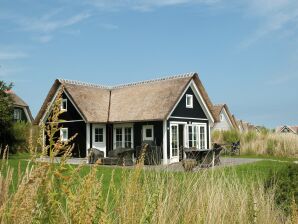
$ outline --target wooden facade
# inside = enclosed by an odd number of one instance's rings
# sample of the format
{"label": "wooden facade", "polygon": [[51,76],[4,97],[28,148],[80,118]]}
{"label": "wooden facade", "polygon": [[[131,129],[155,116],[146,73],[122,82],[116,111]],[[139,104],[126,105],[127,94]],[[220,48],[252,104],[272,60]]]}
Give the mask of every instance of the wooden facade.
{"label": "wooden facade", "polygon": [[[176,101],[173,101],[174,105],[168,107],[166,117],[162,116],[161,119],[143,120],[130,120],[118,122],[112,122],[108,120],[105,122],[90,122],[82,112],[82,107],[78,107],[76,102],[73,97],[69,97],[70,93],[65,90],[62,95],[63,100],[66,106],[65,111],[61,116],[61,120],[60,127],[64,130],[57,134],[57,138],[69,138],[76,134],[78,135],[72,142],[74,145],[73,156],[83,158],[87,156],[89,148],[97,148],[102,151],[107,158],[109,152],[117,148],[135,148],[142,145],[143,142],[149,141],[162,148],[163,164],[178,162],[184,156],[181,152],[182,147],[207,149],[211,147],[211,139],[210,128],[214,125],[214,120],[203,94],[198,90],[198,86],[194,79],[198,76],[190,76],[189,80],[184,87],[181,93],[176,96]],[[167,83],[163,79],[160,83]],[[143,115],[148,111],[142,111]],[[166,105],[160,105],[161,108]],[[151,112],[155,116],[153,110]]]}

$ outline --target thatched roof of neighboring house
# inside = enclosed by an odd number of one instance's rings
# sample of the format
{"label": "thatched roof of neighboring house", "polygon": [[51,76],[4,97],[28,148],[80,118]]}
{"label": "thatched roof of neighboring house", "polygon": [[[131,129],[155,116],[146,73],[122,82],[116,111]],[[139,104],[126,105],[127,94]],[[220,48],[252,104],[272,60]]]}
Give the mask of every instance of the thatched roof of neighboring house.
{"label": "thatched roof of neighboring house", "polygon": [[275,129],[276,132],[278,133],[282,132],[283,129],[287,128],[293,132],[293,133],[298,134],[298,126],[294,126],[282,125],[284,126],[280,126]]}
{"label": "thatched roof of neighboring house", "polygon": [[16,94],[12,91],[11,90],[6,93],[9,94],[13,102],[13,106],[16,107],[20,107],[26,109],[31,123],[33,121],[33,117],[31,113],[30,109],[27,103],[23,100]]}
{"label": "thatched roof of neighboring house", "polygon": [[176,103],[189,83],[193,80],[197,87],[210,112],[212,108],[212,104],[196,72],[190,74],[182,75],[141,82],[110,87],[73,81],[63,80],[57,79],[52,87],[35,120],[38,124],[46,111],[48,105],[51,101],[60,85],[64,85],[64,89],[87,122],[96,122],[100,123],[111,122],[128,122],[150,120],[164,120],[169,114],[174,107]]}
{"label": "thatched roof of neighboring house", "polygon": [[228,104],[218,104],[213,106],[212,111],[215,117],[215,121],[218,122],[220,122],[220,115],[222,110],[225,109],[230,120],[234,128],[238,130],[238,126],[235,120],[233,115],[231,113],[227,105]]}

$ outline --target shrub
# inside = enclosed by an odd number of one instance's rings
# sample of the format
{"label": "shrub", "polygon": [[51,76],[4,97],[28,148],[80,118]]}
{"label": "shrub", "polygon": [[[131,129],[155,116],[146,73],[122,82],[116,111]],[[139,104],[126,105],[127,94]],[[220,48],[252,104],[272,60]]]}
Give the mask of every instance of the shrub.
{"label": "shrub", "polygon": [[[275,198],[274,198],[277,205],[281,207],[287,214],[298,212],[298,211],[292,211],[294,206],[297,210],[298,196],[298,164],[292,164],[287,167],[277,172],[276,174],[272,173],[271,174],[265,184],[266,190],[275,188]],[[293,201],[297,205],[293,206]]]}
{"label": "shrub", "polygon": [[222,132],[223,136],[223,140],[227,143],[231,144],[232,143],[239,141],[240,137],[239,131],[238,133],[236,130],[232,130],[230,131],[226,131]]}

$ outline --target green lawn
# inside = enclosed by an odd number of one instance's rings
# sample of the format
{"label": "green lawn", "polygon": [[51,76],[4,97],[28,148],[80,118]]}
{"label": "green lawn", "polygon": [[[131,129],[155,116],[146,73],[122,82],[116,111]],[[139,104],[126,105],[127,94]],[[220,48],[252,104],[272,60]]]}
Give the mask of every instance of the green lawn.
{"label": "green lawn", "polygon": [[[224,175],[228,178],[239,178],[241,182],[249,183],[260,180],[264,180],[272,172],[276,172],[283,167],[287,166],[288,162],[280,162],[268,160],[264,160],[258,162],[230,167],[211,169],[207,170],[208,173],[218,175]],[[113,170],[114,170],[114,181],[116,185],[121,184],[122,172],[131,172],[131,169],[123,168],[108,167],[104,166],[98,166],[98,175],[103,177],[103,186],[104,190],[107,190],[111,179]],[[31,157],[27,154],[16,154],[18,155],[13,155],[6,161],[14,170],[13,181],[13,185],[11,191],[14,191],[18,181],[18,171],[20,166],[21,173],[25,171]],[[80,169],[80,175],[86,175],[90,170],[92,166],[86,165]],[[175,174],[178,178],[187,175],[185,176],[199,175],[196,173],[189,173],[179,172]],[[78,167],[74,165],[69,165],[68,168],[70,170]],[[4,160],[1,160],[0,164],[3,164]],[[146,172],[157,172],[155,171],[143,171]],[[248,157],[251,158],[261,158],[259,157]]]}

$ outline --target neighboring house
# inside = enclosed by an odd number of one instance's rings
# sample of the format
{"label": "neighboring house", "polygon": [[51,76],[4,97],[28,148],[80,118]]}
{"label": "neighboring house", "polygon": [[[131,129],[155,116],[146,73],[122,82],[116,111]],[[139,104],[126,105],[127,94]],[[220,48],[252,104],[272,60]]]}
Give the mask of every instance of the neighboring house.
{"label": "neighboring house", "polygon": [[193,73],[182,75],[135,83],[110,87],[74,81],[61,80],[61,79],[55,81],[44,102],[36,118],[35,122],[41,125],[48,122],[48,117],[51,112],[51,107],[59,91],[63,85],[63,89],[61,109],[65,111],[60,118],[65,121],[60,123],[61,127],[60,134],[61,141],[65,141],[76,133],[79,135],[74,139],[74,145],[73,156],[78,157],[86,157],[88,149],[92,147],[100,149],[106,157],[108,151],[118,148],[134,148],[141,145],[143,141],[154,141],[156,145],[162,147],[163,164],[167,164],[177,162],[181,159],[179,151],[181,146],[188,147],[195,147],[199,149],[211,148],[211,139],[210,130],[214,123],[214,116],[212,113],[212,104],[197,74]]}
{"label": "neighboring house", "polygon": [[283,126],[279,126],[281,127],[276,128],[276,133],[289,133],[298,134],[298,126],[291,126],[285,125]]}
{"label": "neighboring house", "polygon": [[213,128],[212,127],[212,131],[217,131],[215,130],[222,131],[226,131],[235,129],[238,130],[238,127],[235,120],[233,116],[230,112],[228,106],[225,104],[221,104],[217,105],[214,105],[212,111],[215,117],[215,124]]}
{"label": "neighboring house", "polygon": [[241,133],[244,132],[244,128],[243,125],[242,120],[239,120],[235,119],[238,129]]}
{"label": "neighboring house", "polygon": [[21,98],[12,91],[5,92],[11,96],[13,103],[13,120],[16,121],[22,121],[31,123],[33,122],[33,118],[29,107]]}

